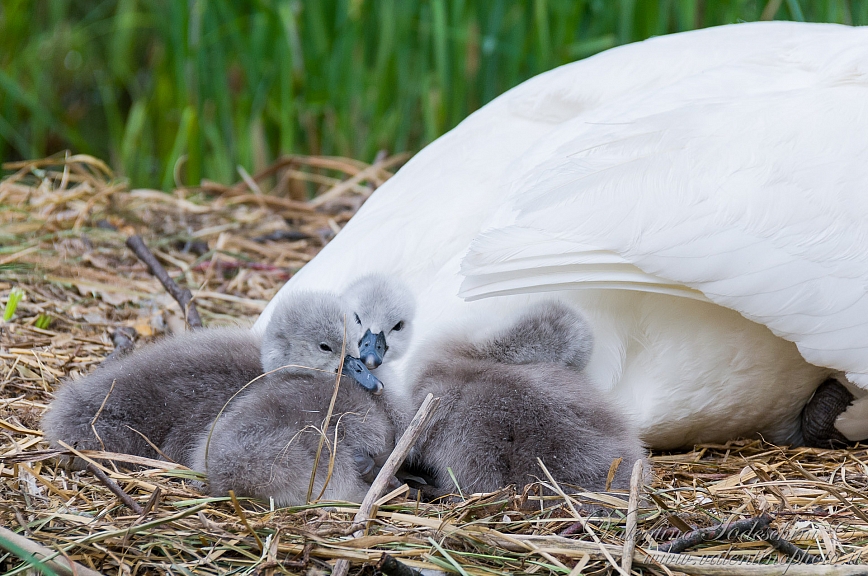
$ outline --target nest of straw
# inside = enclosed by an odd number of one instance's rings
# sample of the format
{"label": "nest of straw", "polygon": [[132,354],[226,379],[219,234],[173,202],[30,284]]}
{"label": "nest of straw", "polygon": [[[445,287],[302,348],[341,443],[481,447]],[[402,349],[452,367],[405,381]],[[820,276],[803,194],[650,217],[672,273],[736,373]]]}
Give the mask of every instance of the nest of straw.
{"label": "nest of straw", "polygon": [[[631,495],[638,503],[634,527],[628,525],[631,493],[586,493],[579,487],[557,486],[545,477],[520,493],[508,487],[494,494],[466,495],[457,503],[428,504],[408,499],[402,490],[378,500],[362,537],[353,537],[358,504],[319,502],[283,510],[252,500],[203,497],[188,470],[157,461],[132,473],[101,459],[102,470],[138,505],[137,513],[91,471],[75,472],[64,469],[42,439],[38,421],[62,380],[89,372],[113,351],[112,332],[124,328],[141,343],[184,328],[183,312],[123,243],[127,236],[139,233],[177,282],[191,289],[205,325],[250,324],[281,285],[331,239],[404,157],[383,158],[371,165],[343,158],[289,157],[231,187],[211,183],[170,193],[131,189],[95,157],[66,156],[3,166],[12,173],[0,182],[0,311],[15,290],[25,293],[9,321],[0,324],[0,515],[5,531],[0,544],[9,551],[9,538],[50,549],[55,558],[40,566],[23,552],[0,554],[0,569],[16,574],[35,568],[61,574],[69,563],[104,574],[276,574],[331,570],[337,560],[348,560],[352,573],[372,572],[385,551],[403,568],[429,568],[466,575],[521,573],[604,573],[620,570],[625,541],[635,542],[631,571],[655,574],[780,574],[788,563],[787,574],[856,574],[868,548],[868,458],[866,450],[787,449],[754,440],[699,446],[687,453],[654,455],[649,482]],[[693,541],[681,554],[656,551],[693,530],[717,526],[721,529]],[[755,522],[746,531],[726,530],[740,522]]]}

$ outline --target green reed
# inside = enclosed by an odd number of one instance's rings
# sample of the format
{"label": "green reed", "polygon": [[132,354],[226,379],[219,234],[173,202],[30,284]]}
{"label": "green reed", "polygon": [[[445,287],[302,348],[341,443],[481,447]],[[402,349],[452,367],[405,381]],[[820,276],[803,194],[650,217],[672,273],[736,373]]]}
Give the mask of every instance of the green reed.
{"label": "green reed", "polygon": [[195,185],[202,177],[225,182],[235,180],[237,165],[253,172],[283,153],[336,154],[371,160],[378,150],[418,150],[495,96],[540,72],[620,44],[662,34],[725,23],[769,18],[868,24],[868,0],[481,0],[75,0],[4,0],[0,7],[0,160],[35,158],[67,149],[104,158],[137,186],[170,187],[177,181]]}

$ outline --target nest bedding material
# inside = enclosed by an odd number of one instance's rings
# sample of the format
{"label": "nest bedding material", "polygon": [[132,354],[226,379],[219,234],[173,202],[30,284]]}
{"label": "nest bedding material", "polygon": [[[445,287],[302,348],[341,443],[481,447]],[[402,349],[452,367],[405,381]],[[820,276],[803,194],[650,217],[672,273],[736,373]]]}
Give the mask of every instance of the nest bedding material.
{"label": "nest bedding material", "polygon": [[[307,506],[279,509],[262,502],[205,497],[197,488],[200,476],[170,463],[138,459],[139,469],[127,472],[122,464],[87,454],[143,511],[136,514],[91,471],[69,472],[42,440],[38,422],[61,381],[89,372],[113,351],[112,334],[120,328],[136,335],[137,345],[186,327],[178,306],[124,245],[125,237],[138,232],[176,281],[192,290],[205,326],[251,323],[280,286],[321,249],[406,156],[385,157],[370,165],[344,158],[288,157],[254,177],[244,174],[234,187],[205,183],[199,189],[179,189],[172,193],[131,189],[98,160],[87,156],[65,156],[3,166],[13,172],[0,183],[0,311],[19,292],[25,293],[9,320],[0,324],[0,523],[14,533],[0,543],[8,551],[11,536],[53,550],[57,556],[103,574],[273,574],[330,570],[338,559],[349,560],[352,573],[371,573],[384,551],[409,567],[437,569],[462,575],[607,573],[621,570],[629,495],[615,492],[592,494],[570,486],[556,487],[546,477],[519,495],[511,488],[487,495],[464,495],[452,504],[427,504],[407,499],[405,491],[381,500],[362,537],[353,538],[356,504],[315,502]],[[854,574],[862,572],[868,546],[868,452],[779,447],[749,440],[697,447],[691,452],[653,456],[652,482],[643,488],[638,509],[632,572],[655,574]],[[653,551],[692,530],[724,523],[719,533],[676,554]],[[0,555],[0,570],[24,574],[33,562],[20,550]],[[735,522],[759,517],[772,514],[771,527],[721,536]],[[65,573],[61,561],[38,569]]]}

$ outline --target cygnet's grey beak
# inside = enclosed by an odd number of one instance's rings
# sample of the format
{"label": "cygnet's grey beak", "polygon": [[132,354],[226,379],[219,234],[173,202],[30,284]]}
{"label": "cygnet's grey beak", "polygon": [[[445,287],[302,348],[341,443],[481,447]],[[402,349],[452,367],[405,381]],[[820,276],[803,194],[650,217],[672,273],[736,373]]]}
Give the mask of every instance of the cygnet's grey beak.
{"label": "cygnet's grey beak", "polygon": [[344,361],[342,373],[352,378],[366,390],[375,395],[380,395],[384,387],[381,381],[373,375],[359,359],[346,354]]}
{"label": "cygnet's grey beak", "polygon": [[373,334],[369,328],[359,343],[360,352],[359,356],[369,370],[373,370],[382,364],[384,355],[388,349],[384,333]]}

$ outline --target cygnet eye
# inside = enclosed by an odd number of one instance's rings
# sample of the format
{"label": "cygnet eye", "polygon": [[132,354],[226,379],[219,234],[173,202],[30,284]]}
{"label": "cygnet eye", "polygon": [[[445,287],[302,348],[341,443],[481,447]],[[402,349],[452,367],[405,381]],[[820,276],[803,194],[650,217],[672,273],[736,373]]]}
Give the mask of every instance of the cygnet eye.
{"label": "cygnet eye", "polygon": [[356,323],[360,326],[362,325],[360,318],[357,313],[354,313]]}
{"label": "cygnet eye", "polygon": [[327,344],[325,342],[321,342],[319,345],[319,349],[324,352],[331,352],[333,351],[331,347]]}
{"label": "cygnet eye", "polygon": [[392,329],[392,331],[400,331],[402,330],[404,326],[404,322],[403,321],[399,321]]}

